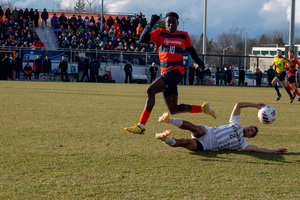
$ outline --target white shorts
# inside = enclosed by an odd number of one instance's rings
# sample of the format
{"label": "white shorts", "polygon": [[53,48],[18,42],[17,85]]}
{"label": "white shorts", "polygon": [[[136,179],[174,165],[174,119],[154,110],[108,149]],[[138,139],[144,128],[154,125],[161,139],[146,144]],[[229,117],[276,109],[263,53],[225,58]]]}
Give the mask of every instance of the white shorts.
{"label": "white shorts", "polygon": [[206,133],[202,136],[198,138],[197,138],[192,135],[191,136],[192,138],[197,140],[202,144],[204,152],[205,151],[210,151],[208,150],[218,149],[219,147],[214,130],[215,128],[204,126],[206,129]]}

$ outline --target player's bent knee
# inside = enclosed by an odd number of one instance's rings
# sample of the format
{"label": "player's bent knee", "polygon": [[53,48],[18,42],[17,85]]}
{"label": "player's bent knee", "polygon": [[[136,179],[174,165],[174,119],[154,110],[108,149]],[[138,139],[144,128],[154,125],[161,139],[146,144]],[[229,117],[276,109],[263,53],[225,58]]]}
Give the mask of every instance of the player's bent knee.
{"label": "player's bent knee", "polygon": [[152,96],[155,95],[155,91],[153,87],[151,85],[147,88],[147,92],[148,96]]}

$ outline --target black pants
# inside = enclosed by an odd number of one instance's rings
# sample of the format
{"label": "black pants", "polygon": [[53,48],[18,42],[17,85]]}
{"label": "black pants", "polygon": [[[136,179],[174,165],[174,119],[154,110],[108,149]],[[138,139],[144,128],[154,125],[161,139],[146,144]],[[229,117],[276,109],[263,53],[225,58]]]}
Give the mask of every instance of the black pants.
{"label": "black pants", "polygon": [[194,83],[194,77],[189,77],[189,85],[193,85]]}
{"label": "black pants", "polygon": [[151,78],[150,83],[152,83],[156,78],[156,73],[151,73]]}
{"label": "black pants", "polygon": [[244,86],[244,79],[239,79],[238,85],[240,86],[240,85]]}
{"label": "black pants", "polygon": [[257,79],[256,82],[256,86],[261,86],[261,79]]}
{"label": "black pants", "polygon": [[20,79],[20,71],[15,71],[15,75],[16,75],[15,79]]}
{"label": "black pants", "polygon": [[68,74],[66,70],[62,71],[61,72],[61,80],[64,81],[65,81],[64,77],[66,77],[66,81],[69,81]]}
{"label": "black pants", "polygon": [[35,78],[37,81],[39,78],[40,72],[34,72]]}
{"label": "black pants", "polygon": [[88,70],[85,70],[81,79],[81,81],[82,83],[85,77],[86,76],[88,80],[89,83],[90,81],[90,79],[88,74]]}
{"label": "black pants", "polygon": [[128,81],[128,77],[129,79],[130,84],[131,82],[132,84],[132,73],[131,72],[129,73],[125,73],[125,83],[127,83]]}
{"label": "black pants", "polygon": [[27,80],[28,77],[30,81],[31,80],[31,76],[33,75],[29,74],[24,74],[24,80]]}
{"label": "black pants", "polygon": [[90,81],[92,82],[96,82],[98,80],[97,71],[91,70],[90,71]]}

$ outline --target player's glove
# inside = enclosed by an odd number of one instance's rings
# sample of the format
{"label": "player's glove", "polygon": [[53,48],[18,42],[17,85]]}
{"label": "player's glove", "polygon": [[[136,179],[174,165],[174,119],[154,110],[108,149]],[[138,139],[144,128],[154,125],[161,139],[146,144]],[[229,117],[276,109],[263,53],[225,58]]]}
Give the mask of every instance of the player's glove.
{"label": "player's glove", "polygon": [[160,18],[160,16],[159,16],[155,14],[156,15],[152,15],[151,18],[150,24],[152,28],[155,24]]}
{"label": "player's glove", "polygon": [[204,70],[204,74],[208,76],[211,76],[211,72],[209,68],[205,68]]}

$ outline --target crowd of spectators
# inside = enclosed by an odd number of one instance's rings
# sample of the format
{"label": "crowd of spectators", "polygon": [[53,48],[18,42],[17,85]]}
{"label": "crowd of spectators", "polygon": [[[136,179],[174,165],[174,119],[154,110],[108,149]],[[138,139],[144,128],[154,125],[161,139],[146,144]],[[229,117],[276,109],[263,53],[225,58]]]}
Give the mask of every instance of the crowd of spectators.
{"label": "crowd of spectators", "polygon": [[[131,51],[140,52],[157,52],[157,50],[153,44],[140,44],[138,41],[140,35],[147,24],[147,20],[144,15],[140,13],[131,17],[125,16],[117,16],[113,19],[111,15],[108,19],[103,18],[103,26],[100,31],[101,22],[100,24],[101,18],[96,19],[94,16],[88,17],[89,16],[82,17],[81,15],[75,16],[75,13],[72,17],[68,18],[62,12],[59,17],[54,13],[51,19],[51,24],[58,38],[58,46],[61,48],[86,49],[113,50]],[[36,9],[18,9],[11,10],[8,8],[3,11],[0,5],[0,45],[3,46],[28,47],[35,49],[38,47],[45,49],[45,45],[40,39],[36,32],[36,29],[39,25],[38,21],[43,18],[43,23],[47,21],[43,17],[47,11],[40,12]]]}
{"label": "crowd of spectators", "polygon": [[111,50],[136,51],[141,52],[153,52],[158,51],[153,44],[147,45],[141,44],[137,41],[140,35],[147,24],[147,20],[143,14],[141,13],[130,18],[124,16],[120,19],[118,15],[114,19],[110,16],[107,20],[104,17],[102,22],[103,26],[101,31],[100,29],[101,23],[101,18],[95,19],[92,15],[89,19],[89,16],[83,17],[80,15],[76,16],[74,15],[69,19],[64,16],[63,12],[59,17],[54,14],[51,20],[51,24],[53,27],[58,38],[60,48],[88,49]]}
{"label": "crowd of spectators", "polygon": [[18,10],[15,7],[12,11],[8,8],[4,11],[0,5],[0,46],[29,47],[36,49],[37,47],[46,48],[44,44],[37,35],[35,27],[38,23],[39,17],[39,13],[37,9],[34,11],[31,7],[30,11],[27,7],[24,11],[22,9]]}

